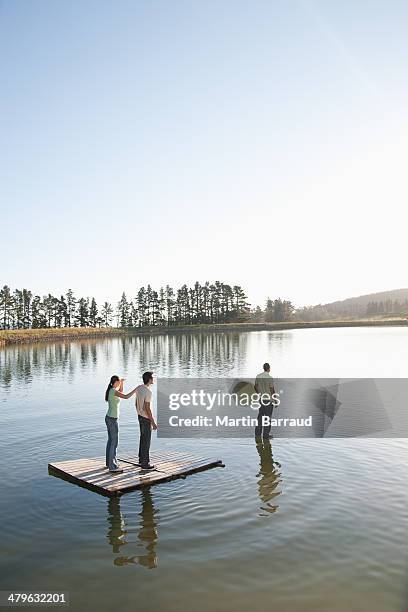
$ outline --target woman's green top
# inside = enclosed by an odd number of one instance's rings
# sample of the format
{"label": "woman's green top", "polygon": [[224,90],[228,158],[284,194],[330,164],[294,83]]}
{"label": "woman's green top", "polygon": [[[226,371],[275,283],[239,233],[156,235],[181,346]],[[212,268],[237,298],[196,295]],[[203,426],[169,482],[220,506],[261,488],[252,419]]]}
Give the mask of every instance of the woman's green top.
{"label": "woman's green top", "polygon": [[109,390],[108,399],[108,403],[109,407],[107,412],[107,416],[115,418],[119,418],[119,414],[120,410],[119,408],[120,402],[120,398],[116,396],[115,395],[115,389],[113,388]]}

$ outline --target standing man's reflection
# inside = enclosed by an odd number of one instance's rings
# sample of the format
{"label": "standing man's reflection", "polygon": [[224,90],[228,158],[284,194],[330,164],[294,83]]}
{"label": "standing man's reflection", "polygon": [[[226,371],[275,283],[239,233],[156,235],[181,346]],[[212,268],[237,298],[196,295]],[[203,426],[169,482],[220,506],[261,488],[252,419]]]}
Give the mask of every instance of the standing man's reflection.
{"label": "standing man's reflection", "polygon": [[[149,569],[157,567],[157,561],[156,546],[158,538],[156,514],[159,512],[154,509],[152,496],[149,487],[143,487],[140,492],[141,498],[141,510],[139,514],[139,528],[137,533],[139,542],[133,544],[144,549],[144,553],[130,556],[121,555],[114,559],[114,564],[120,566],[131,564],[141,565]],[[128,534],[133,531],[126,523],[120,508],[120,497],[114,497],[109,499],[108,508],[108,524],[109,524],[107,537],[114,554],[120,553],[121,547],[125,545],[131,545]]]}
{"label": "standing man's reflection", "polygon": [[145,487],[141,489],[142,503],[141,512],[139,513],[140,521],[140,527],[138,533],[138,537],[140,541],[145,548],[146,554],[138,556],[138,563],[150,569],[157,567],[157,563],[156,546],[158,538],[156,516],[157,512],[154,507],[152,497],[150,492],[150,488]]}
{"label": "standing man's reflection", "polygon": [[265,439],[257,441],[256,446],[259,455],[260,463],[260,469],[257,475],[258,481],[258,492],[261,503],[260,509],[261,511],[261,516],[266,516],[277,511],[279,506],[270,502],[282,493],[276,490],[278,485],[281,481],[280,477],[281,475],[278,469],[281,468],[281,464],[273,459],[271,440]]}

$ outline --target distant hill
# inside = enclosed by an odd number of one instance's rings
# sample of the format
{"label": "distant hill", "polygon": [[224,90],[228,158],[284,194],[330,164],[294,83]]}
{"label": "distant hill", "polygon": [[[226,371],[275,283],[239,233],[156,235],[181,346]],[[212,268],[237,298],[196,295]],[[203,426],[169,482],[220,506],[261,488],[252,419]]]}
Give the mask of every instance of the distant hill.
{"label": "distant hill", "polygon": [[408,315],[408,288],[403,288],[358,296],[326,304],[303,308],[296,310],[296,318],[307,321],[345,318],[377,317],[387,315]]}

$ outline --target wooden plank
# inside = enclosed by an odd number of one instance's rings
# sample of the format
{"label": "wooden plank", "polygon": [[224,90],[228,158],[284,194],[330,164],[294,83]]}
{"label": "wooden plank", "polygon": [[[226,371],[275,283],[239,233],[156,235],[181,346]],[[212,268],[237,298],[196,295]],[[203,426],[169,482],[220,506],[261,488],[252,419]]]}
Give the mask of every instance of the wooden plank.
{"label": "wooden plank", "polygon": [[[181,460],[183,459],[187,461],[197,457],[189,453],[175,452],[163,452],[161,453],[154,453],[154,459],[156,463],[163,461],[174,460],[174,459]],[[136,464],[138,460],[136,454],[121,454],[118,461],[123,461],[127,463]]]}
{"label": "wooden plank", "polygon": [[120,495],[144,487],[184,477],[190,474],[223,465],[221,460],[199,457],[190,454],[177,451],[163,451],[153,453],[151,459],[157,469],[153,471],[145,471],[136,465],[137,458],[129,454],[120,457],[119,461],[124,471],[120,474],[112,474],[105,468],[105,457],[98,457],[49,463],[48,468],[50,474],[58,477],[106,496]]}
{"label": "wooden plank", "polygon": [[49,474],[56,476],[85,488],[87,488],[102,495],[109,496],[109,493],[103,488],[81,479],[70,473],[59,468],[52,464],[48,465]]}

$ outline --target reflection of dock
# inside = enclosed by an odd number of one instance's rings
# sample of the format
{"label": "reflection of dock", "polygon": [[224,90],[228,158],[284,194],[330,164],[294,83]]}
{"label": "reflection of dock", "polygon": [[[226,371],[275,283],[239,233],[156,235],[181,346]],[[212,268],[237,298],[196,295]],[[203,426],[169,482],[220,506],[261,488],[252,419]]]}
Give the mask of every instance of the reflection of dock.
{"label": "reflection of dock", "polygon": [[179,478],[214,467],[223,467],[222,460],[197,457],[186,453],[165,451],[154,453],[151,458],[156,468],[154,471],[144,471],[136,465],[137,459],[130,455],[123,455],[119,460],[124,473],[118,474],[111,474],[105,467],[105,458],[88,458],[52,463],[48,465],[49,473],[53,475],[106,496],[122,495],[127,492]]}

